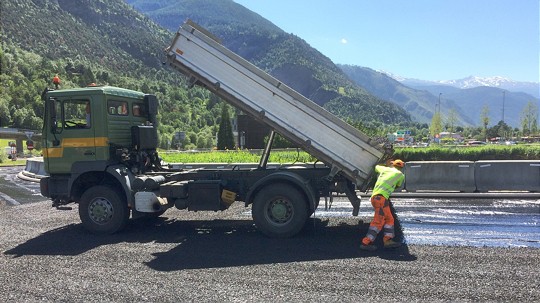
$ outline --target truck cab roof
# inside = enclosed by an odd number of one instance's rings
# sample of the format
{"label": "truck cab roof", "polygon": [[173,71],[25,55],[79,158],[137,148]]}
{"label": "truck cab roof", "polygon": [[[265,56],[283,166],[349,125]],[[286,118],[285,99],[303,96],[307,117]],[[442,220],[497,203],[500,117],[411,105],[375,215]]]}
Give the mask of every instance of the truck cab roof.
{"label": "truck cab roof", "polygon": [[50,97],[57,97],[71,95],[75,93],[83,93],[88,95],[91,94],[101,94],[108,95],[119,96],[137,99],[143,99],[145,94],[141,92],[112,86],[90,86],[81,88],[64,89],[51,91],[47,92]]}

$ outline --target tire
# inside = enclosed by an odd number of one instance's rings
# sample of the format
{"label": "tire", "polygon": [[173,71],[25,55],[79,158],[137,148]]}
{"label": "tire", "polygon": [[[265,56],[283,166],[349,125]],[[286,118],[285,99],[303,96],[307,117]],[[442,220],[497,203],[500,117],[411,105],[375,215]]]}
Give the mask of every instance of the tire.
{"label": "tire", "polygon": [[79,215],[83,225],[89,232],[100,234],[112,234],[124,228],[128,221],[130,212],[124,197],[116,190],[108,186],[99,185],[90,188],[84,192],[79,203]]}
{"label": "tire", "polygon": [[255,196],[252,208],[252,217],[258,229],[264,234],[270,237],[277,238],[285,238],[294,236],[302,229],[306,222],[308,217],[308,205],[305,197],[302,192],[290,185],[282,183],[267,185]]}

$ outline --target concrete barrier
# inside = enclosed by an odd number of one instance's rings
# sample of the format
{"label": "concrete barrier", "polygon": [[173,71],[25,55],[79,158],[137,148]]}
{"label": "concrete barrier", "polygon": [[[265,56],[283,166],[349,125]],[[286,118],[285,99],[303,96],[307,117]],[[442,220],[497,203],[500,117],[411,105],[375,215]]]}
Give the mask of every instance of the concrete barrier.
{"label": "concrete barrier", "polygon": [[469,192],[474,192],[476,189],[474,177],[474,162],[470,161],[411,161],[406,163],[405,170],[406,180],[405,185],[405,189],[412,192],[425,190],[426,191],[446,191]]}
{"label": "concrete barrier", "polygon": [[42,178],[48,175],[45,171],[44,165],[43,158],[39,157],[27,159],[25,169],[18,173],[17,176],[21,179],[27,181],[35,182],[39,182],[41,178]]}
{"label": "concrete barrier", "polygon": [[540,160],[536,161],[521,161],[517,160],[511,161],[495,160],[493,161],[477,161],[475,164],[475,179],[478,192],[499,191],[523,191],[540,192]]}

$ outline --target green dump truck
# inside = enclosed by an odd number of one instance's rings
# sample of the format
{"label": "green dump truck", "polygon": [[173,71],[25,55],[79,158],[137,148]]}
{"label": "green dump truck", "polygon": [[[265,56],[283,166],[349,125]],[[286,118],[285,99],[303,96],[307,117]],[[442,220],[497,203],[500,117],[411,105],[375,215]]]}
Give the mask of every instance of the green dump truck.
{"label": "green dump truck", "polygon": [[191,21],[187,21],[180,28],[166,52],[169,64],[189,76],[192,84],[204,86],[227,102],[299,145],[322,162],[318,164],[271,167],[267,165],[274,131],[256,169],[222,168],[175,169],[161,162],[158,153],[157,114],[159,106],[157,98],[153,95],[110,86],[92,86],[76,89],[48,90],[44,93],[45,109],[43,132],[43,149],[45,169],[49,176],[41,180],[41,194],[53,200],[53,207],[78,202],[80,219],[85,228],[96,233],[113,233],[123,229],[130,217],[159,216],[171,207],[193,211],[225,211],[234,201],[243,201],[247,206],[251,204],[254,222],[260,231],[271,237],[289,237],[297,234],[317,207],[321,198],[337,192],[347,194],[357,215],[359,199],[355,194],[354,188],[363,188],[371,177],[373,166],[388,154],[392,147],[379,145],[368,137],[221,45],[212,35]]}

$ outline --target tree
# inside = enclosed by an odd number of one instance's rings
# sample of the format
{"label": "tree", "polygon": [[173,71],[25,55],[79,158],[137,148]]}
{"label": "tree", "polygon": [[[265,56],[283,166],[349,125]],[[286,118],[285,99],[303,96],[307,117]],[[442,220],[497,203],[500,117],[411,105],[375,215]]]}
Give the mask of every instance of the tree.
{"label": "tree", "polygon": [[447,128],[450,133],[454,133],[454,129],[458,120],[457,113],[455,109],[453,108],[451,108],[448,113],[448,116],[446,120],[448,128]]}
{"label": "tree", "polygon": [[9,109],[8,105],[8,101],[3,99],[1,95],[0,97],[0,127],[7,126],[9,126],[11,121]]}
{"label": "tree", "polygon": [[220,150],[230,149],[234,149],[235,145],[231,122],[228,108],[227,104],[224,103],[222,107],[221,120],[219,127],[218,136],[217,149]]}
{"label": "tree", "polygon": [[507,125],[504,121],[503,122],[502,120],[498,122],[498,124],[488,129],[487,132],[488,137],[492,138],[496,137],[500,137],[505,138],[512,134],[513,131],[511,127]]}
{"label": "tree", "polygon": [[487,142],[487,132],[489,121],[489,109],[487,105],[484,105],[481,112],[480,118],[483,128],[484,138]]}
{"label": "tree", "polygon": [[439,112],[435,112],[432,119],[431,123],[430,128],[429,127],[431,137],[434,137],[439,134],[442,130],[442,121],[441,116]]}
{"label": "tree", "polygon": [[523,135],[527,135],[534,134],[537,132],[538,128],[537,124],[538,112],[538,107],[534,102],[530,101],[529,101],[524,108],[521,114],[521,123]]}

